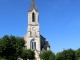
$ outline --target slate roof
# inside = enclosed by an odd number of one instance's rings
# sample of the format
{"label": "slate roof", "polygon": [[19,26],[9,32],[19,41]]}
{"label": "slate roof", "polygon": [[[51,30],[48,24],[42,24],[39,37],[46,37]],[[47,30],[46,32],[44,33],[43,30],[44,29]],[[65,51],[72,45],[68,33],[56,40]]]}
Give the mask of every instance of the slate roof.
{"label": "slate roof", "polygon": [[36,7],[35,1],[33,0],[32,0],[29,11],[27,12],[30,12],[34,9],[37,13],[38,11]]}
{"label": "slate roof", "polygon": [[44,40],[46,40],[46,38],[44,38],[41,34],[40,37]]}
{"label": "slate roof", "polygon": [[45,40],[45,43],[49,48],[50,46],[47,40],[46,42]]}

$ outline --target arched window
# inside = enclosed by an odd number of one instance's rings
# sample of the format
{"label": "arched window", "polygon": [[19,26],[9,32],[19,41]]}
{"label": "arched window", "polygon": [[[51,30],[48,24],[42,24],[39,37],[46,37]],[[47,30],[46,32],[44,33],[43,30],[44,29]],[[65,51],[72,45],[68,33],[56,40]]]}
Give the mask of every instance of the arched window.
{"label": "arched window", "polygon": [[32,49],[31,47],[32,51],[34,47],[33,44],[34,42],[32,40],[31,44],[32,42],[31,46],[32,44]]}
{"label": "arched window", "polygon": [[30,46],[32,50],[35,50],[36,48],[36,43],[33,38],[30,43]]}
{"label": "arched window", "polygon": [[32,22],[35,22],[35,13],[33,11],[32,16]]}
{"label": "arched window", "polygon": [[36,49],[36,42],[34,42],[34,49]]}

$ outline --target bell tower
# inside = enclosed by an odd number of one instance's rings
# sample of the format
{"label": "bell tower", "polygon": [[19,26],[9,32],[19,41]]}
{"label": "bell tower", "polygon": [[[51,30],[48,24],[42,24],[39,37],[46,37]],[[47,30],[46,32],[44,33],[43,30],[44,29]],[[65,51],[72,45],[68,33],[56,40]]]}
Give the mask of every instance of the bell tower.
{"label": "bell tower", "polygon": [[27,43],[25,45],[26,48],[29,49],[33,50],[35,53],[35,57],[39,60],[40,58],[39,59],[39,54],[41,50],[41,46],[40,35],[40,30],[38,18],[40,17],[38,17],[39,13],[38,11],[34,0],[32,0],[30,7],[30,9],[28,11],[28,23],[27,34],[24,38]]}
{"label": "bell tower", "polygon": [[30,10],[29,8],[28,13],[28,20],[27,33],[24,37],[25,43],[25,47],[24,48],[26,49],[30,49],[34,51],[35,52],[35,56],[36,60],[40,60],[39,54],[44,51],[46,50],[50,50],[50,46],[48,41],[46,41],[46,37],[45,39],[41,34],[40,36],[40,31],[39,18],[39,12],[38,11],[34,0],[31,0]]}
{"label": "bell tower", "polygon": [[32,0],[29,11],[28,12],[28,32],[30,32],[30,36],[35,37],[33,36],[38,37],[39,37],[40,34],[38,33],[40,32],[39,27],[39,21],[38,20],[39,16],[38,18],[39,13],[36,7],[35,1],[33,0]]}
{"label": "bell tower", "polygon": [[35,1],[33,0],[32,0],[30,8],[28,12],[28,24],[37,25],[38,25],[38,15],[39,13],[36,7]]}

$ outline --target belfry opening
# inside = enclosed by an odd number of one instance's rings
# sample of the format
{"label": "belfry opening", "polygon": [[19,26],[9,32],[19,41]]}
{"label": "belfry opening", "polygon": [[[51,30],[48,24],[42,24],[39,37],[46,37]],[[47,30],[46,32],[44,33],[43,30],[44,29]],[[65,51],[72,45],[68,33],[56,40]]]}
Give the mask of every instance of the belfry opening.
{"label": "belfry opening", "polygon": [[35,22],[35,13],[33,11],[32,16],[32,22]]}

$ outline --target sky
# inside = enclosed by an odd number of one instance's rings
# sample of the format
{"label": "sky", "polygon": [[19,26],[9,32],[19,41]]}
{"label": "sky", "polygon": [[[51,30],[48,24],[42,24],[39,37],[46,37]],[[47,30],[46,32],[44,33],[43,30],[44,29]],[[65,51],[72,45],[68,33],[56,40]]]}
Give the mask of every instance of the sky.
{"label": "sky", "polygon": [[[80,48],[80,0],[35,0],[37,8],[39,11],[39,18],[40,30],[40,34],[46,38],[49,42],[51,47],[51,50],[55,53],[63,51],[64,49],[68,49],[71,48],[75,50],[79,48]],[[28,17],[27,18],[28,14],[28,11],[30,7],[31,1],[32,0],[0,0],[0,38],[4,36],[5,35],[10,35],[22,37],[27,33]]]}

